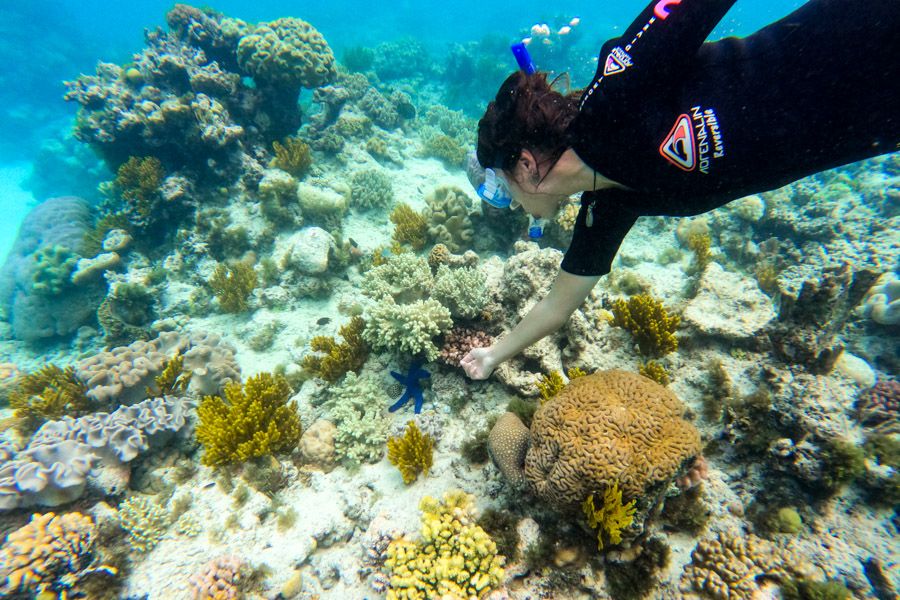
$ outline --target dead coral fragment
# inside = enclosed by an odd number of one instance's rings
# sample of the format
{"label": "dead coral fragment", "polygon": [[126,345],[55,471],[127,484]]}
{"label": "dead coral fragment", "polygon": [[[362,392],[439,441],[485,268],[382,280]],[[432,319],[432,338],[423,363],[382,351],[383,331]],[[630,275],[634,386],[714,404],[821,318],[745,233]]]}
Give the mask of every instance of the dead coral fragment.
{"label": "dead coral fragment", "polygon": [[660,301],[647,294],[641,294],[631,297],[626,301],[620,299],[613,301],[614,324],[630,331],[638,344],[641,354],[648,356],[660,357],[677,349],[678,343],[674,333],[680,322],[680,318],[667,312]]}
{"label": "dead coral fragment", "polygon": [[296,177],[301,178],[308,172],[312,162],[312,158],[309,145],[300,139],[287,137],[282,144],[277,141],[273,142],[273,149],[275,156],[272,162],[271,166],[287,172]]}
{"label": "dead coral fragment", "polygon": [[23,375],[19,378],[14,389],[9,393],[9,404],[15,411],[18,429],[25,433],[31,433],[41,426],[46,420],[57,420],[66,415],[74,417],[81,416],[89,407],[86,386],[77,377],[73,368],[69,366],[64,370],[52,363],[35,372]]}
{"label": "dead coral fragment", "polygon": [[121,196],[129,205],[130,209],[146,220],[152,217],[152,209],[154,201],[159,198],[159,191],[165,174],[161,162],[156,157],[138,157],[132,156],[118,168],[114,183]]}
{"label": "dead coral fragment", "polygon": [[324,355],[308,355],[303,360],[302,367],[333,384],[350,371],[358,374],[369,355],[369,347],[361,336],[365,326],[365,322],[360,316],[354,316],[350,321],[339,329],[339,334],[343,339],[343,343],[337,343],[333,337],[317,336],[312,339],[310,343],[312,351],[324,353]]}
{"label": "dead coral fragment", "polygon": [[226,384],[223,398],[218,396],[205,396],[197,410],[200,422],[197,428],[197,439],[205,448],[202,464],[214,466],[291,450],[298,445],[301,434],[301,424],[297,409],[296,402],[288,402],[291,390],[285,378],[267,373],[261,373],[248,379],[243,387],[238,383]]}
{"label": "dead coral fragment", "polygon": [[604,537],[608,540],[609,544],[614,545],[621,543],[622,538],[621,531],[633,523],[636,510],[634,499],[626,504],[622,503],[622,493],[616,482],[604,492],[603,503],[599,509],[594,506],[594,494],[589,495],[582,504],[582,509],[588,521],[590,527],[597,530],[598,550],[604,549]]}
{"label": "dead coral fragment", "polygon": [[400,470],[404,483],[408,485],[415,481],[421,472],[426,477],[433,463],[433,453],[434,439],[430,436],[421,432],[414,421],[409,421],[403,436],[392,437],[387,440],[388,454],[388,460]]}
{"label": "dead coral fragment", "polygon": [[230,313],[244,312],[249,306],[247,301],[250,294],[255,288],[257,284],[257,276],[253,266],[245,262],[239,262],[231,266],[219,264],[208,282],[223,311]]}
{"label": "dead coral fragment", "polygon": [[415,250],[421,250],[426,245],[427,227],[427,223],[422,215],[421,215],[405,203],[400,203],[395,207],[390,216],[391,222],[395,224],[395,227],[392,238],[396,243],[402,244],[407,243]]}

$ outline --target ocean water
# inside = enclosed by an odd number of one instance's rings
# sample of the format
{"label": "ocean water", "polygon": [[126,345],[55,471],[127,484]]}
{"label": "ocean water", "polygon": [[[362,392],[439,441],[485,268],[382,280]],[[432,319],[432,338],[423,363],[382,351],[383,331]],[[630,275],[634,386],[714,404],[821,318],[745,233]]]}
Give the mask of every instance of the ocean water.
{"label": "ocean water", "polygon": [[[646,4],[633,0],[598,3],[278,2],[223,1],[200,7],[157,2],[10,0],[0,8],[0,381],[0,598],[268,598],[895,598],[900,587],[900,461],[900,251],[900,156],[895,152],[825,171],[691,218],[643,217],[630,229],[611,267],[568,319],[528,345],[518,324],[552,321],[560,302],[551,290],[575,226],[579,196],[560,202],[537,237],[525,212],[498,210],[480,201],[466,174],[478,120],[503,79],[516,67],[508,46],[527,37],[538,70],[567,75],[573,91],[590,83],[603,42],[620,34]],[[804,4],[799,1],[742,1],[729,10],[708,39],[748,35]],[[297,38],[294,66],[273,61],[265,42]],[[469,377],[459,362],[469,351],[491,373]],[[518,346],[500,365],[479,354]]]}

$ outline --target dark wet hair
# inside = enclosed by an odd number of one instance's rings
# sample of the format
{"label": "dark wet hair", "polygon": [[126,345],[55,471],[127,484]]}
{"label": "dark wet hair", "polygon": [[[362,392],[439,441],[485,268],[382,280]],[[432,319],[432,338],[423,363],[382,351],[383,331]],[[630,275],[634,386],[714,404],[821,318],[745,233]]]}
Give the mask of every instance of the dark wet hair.
{"label": "dark wet hair", "polygon": [[539,72],[529,75],[517,70],[507,78],[500,87],[494,101],[490,102],[478,125],[477,158],[482,167],[509,170],[514,167],[523,149],[534,151],[542,160],[551,160],[554,164],[570,145],[568,127],[578,112],[577,91],[564,95],[553,89],[553,82],[548,82],[546,73]]}

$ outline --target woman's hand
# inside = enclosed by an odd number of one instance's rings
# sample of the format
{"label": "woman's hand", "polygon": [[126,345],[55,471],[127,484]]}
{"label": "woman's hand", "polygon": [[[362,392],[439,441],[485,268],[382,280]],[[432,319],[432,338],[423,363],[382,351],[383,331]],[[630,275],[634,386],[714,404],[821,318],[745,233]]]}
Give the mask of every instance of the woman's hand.
{"label": "woman's hand", "polygon": [[460,360],[460,365],[464,370],[467,376],[474,380],[483,380],[489,377],[497,365],[496,361],[492,355],[491,348],[473,348]]}

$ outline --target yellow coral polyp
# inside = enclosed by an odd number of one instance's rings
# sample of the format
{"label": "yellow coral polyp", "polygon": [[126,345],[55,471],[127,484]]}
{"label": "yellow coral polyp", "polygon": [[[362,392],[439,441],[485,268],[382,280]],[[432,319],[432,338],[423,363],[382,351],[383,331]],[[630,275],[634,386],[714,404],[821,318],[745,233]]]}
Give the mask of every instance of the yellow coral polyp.
{"label": "yellow coral polyp", "polygon": [[311,350],[322,354],[316,355],[309,355],[304,358],[302,364],[305,369],[331,383],[336,382],[348,372],[358,373],[369,356],[369,347],[362,338],[362,333],[365,327],[365,322],[360,316],[353,316],[350,321],[339,329],[339,334],[343,339],[343,343],[337,343],[334,338],[326,336],[316,336],[310,341]]}
{"label": "yellow coral polyp", "polygon": [[617,298],[613,303],[614,324],[631,332],[637,343],[642,354],[648,356],[662,356],[677,349],[678,343],[674,334],[680,322],[680,318],[667,312],[660,301],[647,294],[639,294],[631,297],[626,301]]}
{"label": "yellow coral polyp", "polygon": [[434,441],[432,437],[421,432],[414,421],[409,421],[403,436],[389,438],[387,442],[389,461],[397,467],[401,473],[404,483],[408,485],[415,481],[420,473],[426,476],[433,464],[433,451]]}
{"label": "yellow coral polyp", "polygon": [[218,396],[205,396],[197,410],[200,422],[196,433],[198,441],[204,446],[203,464],[212,466],[243,461],[253,458],[291,450],[298,444],[302,432],[296,402],[288,402],[291,390],[285,378],[267,373],[261,373],[248,379],[243,386],[239,383],[226,384],[223,398]]}
{"label": "yellow coral polyp", "polygon": [[621,543],[621,532],[633,523],[636,510],[635,505],[636,501],[632,500],[624,505],[622,501],[622,493],[616,482],[604,492],[603,504],[598,510],[594,505],[594,494],[589,495],[581,505],[590,527],[597,530],[598,550],[604,549],[604,537],[608,538],[610,544],[615,545]]}

